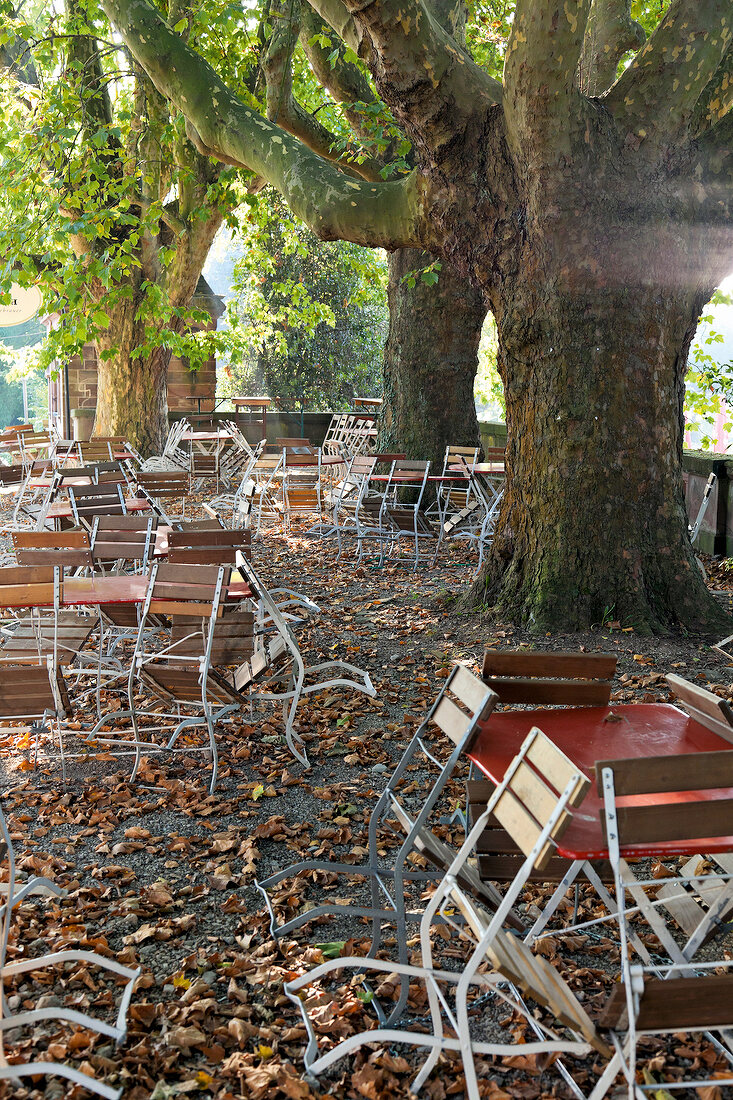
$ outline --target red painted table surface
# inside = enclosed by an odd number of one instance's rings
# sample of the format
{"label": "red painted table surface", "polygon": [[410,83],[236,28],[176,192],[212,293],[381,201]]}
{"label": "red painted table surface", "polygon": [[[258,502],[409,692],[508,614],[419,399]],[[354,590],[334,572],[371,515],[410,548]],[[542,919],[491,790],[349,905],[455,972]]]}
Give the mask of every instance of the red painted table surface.
{"label": "red painted table surface", "polygon": [[[73,514],[70,502],[62,501],[55,501],[50,505],[45,518],[54,520],[59,519],[72,518]],[[150,509],[150,502],[145,498],[133,498],[125,500],[125,505],[128,513],[141,512]]]}
{"label": "red painted table surface", "polygon": [[[605,859],[609,857],[602,831],[602,800],[597,791],[594,769],[595,761],[673,755],[733,749],[731,743],[707,729],[670,704],[637,704],[557,709],[513,710],[492,714],[483,725],[468,757],[493,781],[498,783],[532,727],[537,726],[590,778],[592,784],[581,806],[573,812],[573,820],[558,845],[558,853],[569,859]],[[733,837],[729,837],[633,846],[623,849],[623,854],[632,857],[655,855],[693,855],[699,852],[733,852]],[[701,795],[681,792],[664,796],[665,801],[693,801]],[[733,797],[733,789],[710,791],[710,800]],[[653,804],[659,796],[637,796],[632,802]]]}
{"label": "red painted table surface", "polygon": [[[144,601],[148,585],[148,575],[100,575],[67,578],[63,581],[61,602],[63,606],[93,606],[109,604],[138,604]],[[231,582],[227,588],[226,599],[233,601],[251,597],[251,591],[247,583],[240,579]],[[51,595],[47,603],[37,602],[29,603],[27,594],[21,598],[20,606],[53,606],[53,599]]]}

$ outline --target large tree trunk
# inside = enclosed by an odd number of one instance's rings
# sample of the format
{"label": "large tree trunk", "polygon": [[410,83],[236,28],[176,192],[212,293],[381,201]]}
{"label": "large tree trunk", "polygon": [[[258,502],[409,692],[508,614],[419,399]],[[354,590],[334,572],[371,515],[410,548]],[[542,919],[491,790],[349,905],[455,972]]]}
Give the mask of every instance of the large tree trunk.
{"label": "large tree trunk", "polygon": [[500,616],[531,625],[535,631],[585,629],[610,617],[639,631],[659,630],[678,624],[694,630],[725,630],[729,623],[707,592],[688,538],[681,473],[683,427],[682,406],[686,355],[704,297],[621,288],[560,293],[527,276],[509,287],[498,312],[499,366],[505,383],[508,428],[507,483],[496,537],[487,565],[472,591],[473,602],[491,602]]}
{"label": "large tree trunk", "polygon": [[389,256],[389,330],[384,359],[384,400],[380,428],[380,449],[405,451],[410,458],[431,460],[442,463],[446,445],[479,445],[479,434],[473,395],[474,380],[478,364],[478,346],[487,308],[481,293],[444,263],[437,284],[427,285],[418,279],[414,288],[410,289],[405,278],[409,272],[424,269],[433,258],[417,249],[402,249]]}
{"label": "large tree trunk", "polygon": [[[98,388],[94,435],[123,436],[139,450],[144,457],[161,452],[168,428],[167,383],[167,371],[171,352],[159,346],[146,356],[135,355],[134,350],[146,341],[142,325],[134,323],[130,310],[123,311],[118,304],[110,329],[108,341],[98,341]],[[108,358],[104,357],[106,349],[113,353]]]}

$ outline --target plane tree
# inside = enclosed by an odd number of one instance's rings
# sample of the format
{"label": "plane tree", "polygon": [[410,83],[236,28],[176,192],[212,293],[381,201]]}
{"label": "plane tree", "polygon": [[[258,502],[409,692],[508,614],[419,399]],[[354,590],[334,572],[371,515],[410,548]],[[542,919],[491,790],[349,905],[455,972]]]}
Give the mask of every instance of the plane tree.
{"label": "plane tree", "polygon": [[[579,74],[592,0],[518,0],[501,82],[487,73],[419,0],[314,0],[313,7],[369,67],[377,89],[415,148],[418,167],[401,179],[357,181],[243,102],[204,58],[191,49],[146,0],[103,0],[103,6],[157,89],[185,114],[190,138],[200,151],[251,169],[275,185],[294,211],[323,239],[340,238],[389,249],[419,247],[441,256],[481,290],[498,324],[498,365],[506,391],[508,438],[506,493],[493,548],[476,595],[536,629],[588,627],[612,607],[617,618],[642,630],[676,625],[717,630],[722,615],[706,591],[688,539],[681,478],[683,383],[686,355],[702,306],[732,266],[731,199],[733,195],[731,6],[729,0],[675,0],[620,75],[601,96],[584,92]],[[628,4],[606,0],[596,12],[628,14]]]}
{"label": "plane tree", "polygon": [[[95,433],[126,436],[145,453],[158,452],[167,429],[167,368],[172,352],[187,357],[193,367],[208,357],[208,350],[189,335],[191,327],[211,320],[204,311],[193,309],[191,303],[214,236],[225,219],[231,220],[239,195],[233,184],[239,173],[199,152],[186,136],[178,114],[113,38],[107,20],[94,2],[67,0],[60,6],[29,5],[25,20],[11,19],[7,5],[0,28],[0,93],[4,115],[0,141],[0,256],[3,280],[37,284],[43,290],[46,308],[59,318],[42,352],[42,366],[66,361],[90,342],[96,346],[99,366]],[[174,0],[166,10],[183,34],[189,24],[186,6]]]}

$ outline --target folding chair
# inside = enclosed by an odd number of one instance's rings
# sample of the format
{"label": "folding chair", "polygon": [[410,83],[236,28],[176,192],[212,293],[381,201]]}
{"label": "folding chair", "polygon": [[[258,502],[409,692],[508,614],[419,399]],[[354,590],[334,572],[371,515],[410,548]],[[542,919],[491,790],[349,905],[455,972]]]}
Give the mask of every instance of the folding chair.
{"label": "folding chair", "polygon": [[323,527],[323,508],[321,494],[321,469],[320,452],[298,447],[283,447],[283,456],[281,498],[279,509],[285,522],[285,529],[289,534],[291,516],[308,516],[316,520],[307,533],[320,533]]}
{"label": "folding chair", "polygon": [[[482,679],[497,695],[501,706],[604,706],[608,704],[617,661],[616,654],[487,649],[484,653]],[[593,865],[585,861],[570,862],[557,856],[542,871],[541,882],[557,882],[557,887],[532,927],[528,937],[532,941],[546,934],[548,924],[580,876],[588,880],[598,897],[615,913],[615,904],[605,885],[613,883],[613,872],[607,860]],[[522,862],[522,852],[498,822],[492,821],[479,839],[477,847],[477,865],[481,877],[494,881],[511,881]],[[494,786],[487,778],[476,779],[473,773],[467,784],[467,821],[470,829],[491,796]],[[579,898],[576,885],[575,916],[566,924],[565,932],[575,928]]]}
{"label": "folding chair", "polygon": [[[571,819],[571,809],[581,804],[590,782],[538,729],[532,729],[484,811],[458,851],[424,911],[420,923],[421,966],[400,961],[356,958],[332,959],[284,985],[284,992],[301,1010],[309,1039],[305,1055],[306,1070],[315,1076],[365,1043],[405,1043],[428,1048],[428,1056],[410,1088],[417,1093],[445,1049],[461,1052],[468,1098],[477,1100],[480,1095],[474,1062],[476,1053],[495,1057],[539,1054],[548,1055],[577,1096],[584,1096],[558,1055],[565,1053],[583,1057],[593,1050],[610,1059],[614,1051],[600,1035],[573,992],[550,963],[534,955],[527,946],[503,927],[533,868],[540,872]],[[308,1009],[315,1004],[323,1005],[324,997],[304,996],[302,991],[338,970],[391,974],[426,983],[432,1032],[419,1032],[409,1022],[401,1029],[386,1026],[382,1015],[377,1028],[352,1035],[319,1056],[318,1036]],[[490,919],[472,902],[459,880],[481,831],[491,815],[500,819],[521,847],[526,859]],[[476,986],[495,995],[523,1018],[535,1038],[518,1046],[511,1030],[504,1042],[473,1039],[470,1028],[471,990]],[[438,917],[453,927],[458,936],[472,935],[470,956],[461,970],[445,970],[434,967],[431,932]],[[525,1003],[525,996],[549,1012],[548,1023]],[[569,1039],[555,1031],[558,1024],[569,1032]],[[464,918],[464,926],[456,925],[455,910]],[[493,969],[484,971],[487,960]]]}
{"label": "folding chair", "polygon": [[[271,934],[277,939],[321,915],[340,914],[371,918],[372,924],[370,956],[375,954],[381,943],[383,921],[395,924],[399,960],[407,960],[407,923],[419,920],[423,909],[420,896],[426,882],[438,879],[438,873],[414,866],[415,854],[420,854],[440,868],[443,850],[437,838],[427,839],[423,829],[432,816],[437,816],[448,782],[458,764],[470,750],[480,722],[484,722],[497,702],[497,696],[461,665],[456,665],[409,743],[370,816],[368,832],[368,863],[360,864],[312,860],[290,865],[257,883],[269,909]],[[319,872],[327,875],[330,882],[337,876],[367,879],[370,898],[367,905],[331,901],[314,906],[303,894],[308,881],[317,878]],[[397,797],[416,814],[405,837],[398,838],[387,858],[379,854],[389,847],[389,818],[400,813]],[[279,925],[276,910],[281,895],[292,908],[294,901],[305,904],[299,913]],[[422,784],[418,790],[412,780],[417,765],[437,770],[428,792]],[[488,904],[498,904],[502,897],[488,884],[477,883],[475,887]],[[392,1016],[399,1015],[406,1002],[406,988]],[[434,725],[440,733],[437,745],[433,743]],[[296,881],[281,890],[281,884],[291,879]],[[412,887],[417,884],[418,897],[414,900]],[[415,910],[408,909],[409,902],[417,906]]]}
{"label": "folding chair", "polygon": [[[682,874],[671,881],[672,890],[690,882],[699,898],[713,902],[706,915],[690,894],[687,901],[697,906],[701,921],[681,951],[646,891],[659,885],[659,879],[645,880],[636,876],[621,851],[661,852],[659,846],[703,837],[708,841],[731,832],[733,798],[676,800],[673,792],[697,793],[733,786],[733,753],[728,751],[667,757],[599,762],[596,766],[598,783],[604,799],[605,830],[616,881],[618,910],[628,912],[627,897],[656,933],[670,957],[670,964],[631,964],[627,921],[620,921],[620,946],[623,985],[616,988],[606,1008],[602,1023],[624,1036],[615,1040],[622,1061],[631,1100],[653,1090],[676,1088],[716,1088],[733,1084],[733,973],[718,971],[732,965],[729,957],[691,964],[690,959],[708,931],[733,902],[730,876]],[[727,1076],[716,1074],[639,1085],[636,1080],[637,1044],[640,1037],[703,1031],[729,1063]],[[651,794],[668,796],[663,800],[633,802],[630,797]],[[666,907],[666,895],[656,898]],[[721,1041],[710,1032],[718,1032]]]}
{"label": "folding chair", "polygon": [[[0,722],[12,721],[12,727],[2,726],[3,733],[24,734],[35,733],[34,759],[37,759],[40,736],[44,729],[48,729],[52,737],[56,736],[60,750],[63,777],[65,781],[65,764],[63,742],[60,725],[62,718],[70,716],[71,706],[65,681],[60,666],[56,665],[52,656],[20,659],[16,657],[0,666]],[[31,726],[17,726],[17,719],[31,720]]]}
{"label": "folding chair", "polygon": [[[239,693],[247,689],[250,698],[282,703],[285,723],[285,739],[292,753],[305,766],[309,766],[302,740],[293,728],[298,705],[304,695],[336,687],[343,687],[363,692],[372,697],[377,695],[367,672],[345,661],[335,660],[306,665],[291,626],[282,610],[249,561],[240,551],[236,552],[237,571],[248,583],[258,606],[258,625],[262,633],[251,659],[244,662],[233,673],[232,684]],[[285,689],[261,694],[255,690],[259,684],[269,685],[284,680],[288,683]],[[337,673],[324,680],[323,675],[331,671]]]}
{"label": "folding chair", "polygon": [[191,425],[185,418],[181,418],[170,426],[167,438],[161,455],[148,457],[142,464],[142,470],[146,472],[153,471],[179,470],[190,471],[190,453],[181,446],[181,439],[184,433],[191,430]]}
{"label": "folding chair", "polygon": [[341,481],[332,491],[326,502],[326,508],[330,505],[331,517],[331,531],[336,534],[338,549],[337,560],[340,560],[343,548],[342,541],[344,537],[357,537],[358,529],[356,515],[362,497],[362,493],[366,491],[370,478],[374,472],[378,460],[375,456],[355,455],[348,463],[345,475]]}
{"label": "folding chair", "polygon": [[104,515],[127,515],[127,510],[124,496],[120,483],[87,486],[69,485],[68,493],[71,504],[74,521],[77,526],[84,523],[91,529],[94,517]]}
{"label": "folding chair", "polygon": [[373,476],[369,484],[369,492],[362,497],[357,514],[359,561],[363,555],[363,543],[371,538],[380,544],[379,565],[383,564],[385,556],[406,539],[413,545],[414,555],[413,572],[421,561],[420,548],[425,539],[435,543],[434,562],[439,546],[439,532],[430,521],[423,504],[430,466],[430,462],[399,460],[392,463],[385,488],[381,495],[370,496],[375,484]]}
{"label": "folding chair", "polygon": [[[673,962],[686,965],[733,911],[733,874],[730,839],[733,834],[733,797],[712,797],[708,792],[733,788],[733,752],[721,751],[627,760],[603,761],[596,764],[599,791],[604,797],[608,847],[616,881],[617,903],[626,892],[632,897],[640,918],[647,922]],[[666,858],[681,854],[690,857],[678,871],[649,879],[635,873],[620,852],[623,847],[630,856]],[[688,936],[681,947],[658,910],[663,907]],[[644,802],[618,805],[618,799],[646,795]],[[695,853],[693,841],[701,839],[705,858]]]}
{"label": "folding chair", "polygon": [[[123,1090],[110,1086],[81,1070],[62,1062],[43,1060],[28,1062],[9,1061],[4,1035],[22,1028],[35,1028],[44,1021],[52,1021],[85,1028],[100,1036],[107,1036],[120,1046],[126,1037],[126,1018],[135,982],[141,972],[139,968],[132,969],[94,952],[73,949],[57,951],[17,961],[7,961],[10,927],[13,909],[29,894],[40,891],[60,894],[60,890],[48,880],[36,878],[18,887],[16,883],[16,865],[11,836],[0,808],[0,833],[5,844],[8,867],[7,900],[0,912],[0,1081],[7,1081],[18,1087],[22,1078],[35,1078],[42,1075],[63,1077],[74,1085],[80,1085],[109,1100],[117,1100]],[[53,968],[61,969],[79,963],[97,967],[119,985],[122,978],[123,986],[115,1018],[112,1022],[60,1004],[41,1008],[26,1008],[28,998],[24,996],[21,1010],[11,1013],[5,991],[7,981]]]}
{"label": "folding chair", "polygon": [[[229,570],[222,566],[156,564],[152,568],[128,681],[129,708],[104,716],[87,737],[89,742],[118,747],[135,757],[131,780],[136,778],[144,752],[173,751],[180,735],[186,730],[203,726],[207,731],[208,743],[203,750],[186,747],[179,752],[209,751],[213,762],[210,793],[215,789],[218,767],[215,726],[222,718],[243,706],[248,700],[212,666],[212,662],[225,658],[232,664],[253,652],[253,615],[229,616],[217,639],[217,632],[223,613],[221,606],[222,592],[228,582]],[[147,730],[141,729],[138,719],[146,715],[174,720],[176,725],[168,735],[165,748],[140,738]],[[174,709],[163,714],[159,710],[145,711],[134,703],[137,680],[153,695]],[[123,717],[132,720],[132,739],[100,732],[100,727]],[[159,615],[172,621],[170,636],[165,644],[153,645],[159,625]],[[194,715],[183,714],[191,710],[199,712]]]}
{"label": "folding chair", "polygon": [[[242,526],[244,520],[249,518],[256,486],[252,476],[252,471],[264,450],[266,441],[261,439],[253,448],[248,448],[249,453],[241,464],[237,465],[236,474],[239,479],[238,487],[234,493],[229,492],[218,495],[203,504],[204,510],[211,515],[222,515],[227,522],[221,522],[225,526]],[[232,477],[225,477],[222,471],[222,480],[232,480]],[[243,449],[240,454],[245,456]]]}

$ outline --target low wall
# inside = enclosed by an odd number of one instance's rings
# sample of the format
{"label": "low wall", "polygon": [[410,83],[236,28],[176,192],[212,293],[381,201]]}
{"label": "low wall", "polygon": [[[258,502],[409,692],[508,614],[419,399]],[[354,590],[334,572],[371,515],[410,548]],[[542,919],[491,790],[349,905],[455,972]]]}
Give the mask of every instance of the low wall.
{"label": "low wall", "polygon": [[712,491],[694,547],[703,553],[733,557],[733,461],[724,454],[711,452],[685,451],[683,455],[685,498],[690,523],[695,524],[710,473],[715,473],[717,478]]}

